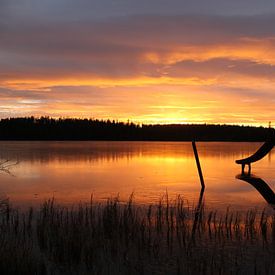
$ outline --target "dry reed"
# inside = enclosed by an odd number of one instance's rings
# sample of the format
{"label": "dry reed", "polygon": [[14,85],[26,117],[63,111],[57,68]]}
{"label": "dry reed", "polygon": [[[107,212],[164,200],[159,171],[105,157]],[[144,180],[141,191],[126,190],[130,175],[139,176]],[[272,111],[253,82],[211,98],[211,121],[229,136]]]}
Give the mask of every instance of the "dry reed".
{"label": "dry reed", "polygon": [[157,205],[142,206],[134,203],[132,194],[127,203],[120,202],[118,198],[109,199],[104,203],[95,203],[91,197],[90,203],[69,207],[58,206],[54,199],[47,200],[39,209],[31,209],[22,212],[11,208],[8,200],[1,205],[0,220],[0,274],[154,274],[275,274],[275,215],[262,211],[251,210],[244,213],[228,210],[222,213],[215,211],[207,211],[202,203],[193,209],[179,196],[171,201],[166,194]]}

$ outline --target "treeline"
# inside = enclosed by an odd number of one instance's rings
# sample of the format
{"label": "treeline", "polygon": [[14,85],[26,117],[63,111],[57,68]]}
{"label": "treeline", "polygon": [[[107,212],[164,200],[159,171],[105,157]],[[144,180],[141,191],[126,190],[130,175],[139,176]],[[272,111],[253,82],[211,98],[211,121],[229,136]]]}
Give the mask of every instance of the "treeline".
{"label": "treeline", "polygon": [[188,141],[192,140],[205,141],[263,141],[274,135],[274,129],[260,127],[256,127],[229,125],[221,125],[193,124],[183,125],[179,124],[159,125],[140,125],[132,123],[126,123],[107,120],[106,121],[94,119],[81,119],[65,118],[55,119],[47,117],[36,118],[32,117],[26,117],[24,118],[9,118],[0,120],[0,139],[3,140],[142,140],[163,141],[167,140],[172,141]]}

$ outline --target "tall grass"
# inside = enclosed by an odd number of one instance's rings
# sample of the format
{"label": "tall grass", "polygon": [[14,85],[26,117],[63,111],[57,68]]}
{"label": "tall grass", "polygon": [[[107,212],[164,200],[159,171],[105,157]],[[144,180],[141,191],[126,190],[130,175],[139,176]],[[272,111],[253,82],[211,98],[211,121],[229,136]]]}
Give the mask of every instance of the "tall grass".
{"label": "tall grass", "polygon": [[120,202],[118,198],[109,199],[104,203],[95,203],[91,197],[90,203],[69,207],[58,206],[53,198],[47,201],[37,210],[31,208],[27,211],[22,212],[11,208],[8,202],[2,204],[0,218],[0,274],[7,274],[275,274],[275,215],[269,214],[265,211],[249,211],[242,213],[228,210],[225,212],[207,211],[202,203],[193,209],[179,196],[171,201],[166,194],[156,205],[143,206],[135,204],[131,195],[127,203]]}

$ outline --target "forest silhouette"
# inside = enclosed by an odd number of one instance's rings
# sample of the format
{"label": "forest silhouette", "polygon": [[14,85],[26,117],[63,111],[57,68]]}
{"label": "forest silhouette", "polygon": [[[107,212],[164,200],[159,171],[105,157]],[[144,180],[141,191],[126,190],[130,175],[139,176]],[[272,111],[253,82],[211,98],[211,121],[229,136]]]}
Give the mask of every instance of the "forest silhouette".
{"label": "forest silhouette", "polygon": [[274,129],[270,128],[246,126],[230,125],[196,124],[166,124],[168,125],[142,124],[142,125],[129,122],[126,123],[108,120],[88,119],[62,118],[56,119],[48,117],[42,117],[38,118],[32,117],[24,117],[20,118],[6,118],[0,120],[0,139],[3,140],[134,140],[163,141],[189,141],[193,140],[200,141],[265,141],[271,134],[274,135]]}

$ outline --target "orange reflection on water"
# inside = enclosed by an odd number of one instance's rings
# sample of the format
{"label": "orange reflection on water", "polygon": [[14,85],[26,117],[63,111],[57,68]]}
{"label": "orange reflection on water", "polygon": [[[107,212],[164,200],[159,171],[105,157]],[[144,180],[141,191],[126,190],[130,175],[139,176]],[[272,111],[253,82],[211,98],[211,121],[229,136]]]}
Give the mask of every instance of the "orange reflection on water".
{"label": "orange reflection on water", "polygon": [[[0,189],[2,196],[7,196],[17,206],[37,205],[44,200],[54,196],[59,203],[76,203],[80,201],[88,202],[92,193],[95,200],[101,200],[119,195],[121,200],[126,200],[134,192],[135,201],[142,203],[156,203],[167,191],[171,200],[180,194],[192,205],[196,203],[199,197],[200,184],[191,144],[190,142],[0,142],[1,159],[11,159],[18,160],[19,164],[11,168],[12,176],[4,173],[0,173]],[[259,193],[251,185],[235,178],[240,171],[240,167],[235,164],[235,159],[251,154],[259,147],[261,143],[202,143],[198,142],[197,146],[204,175],[206,187],[204,196],[206,206],[224,209],[229,205],[233,208],[265,207],[266,203]],[[275,174],[272,164],[272,152],[270,156],[253,165],[252,172],[263,177],[273,190],[275,185]]]}

